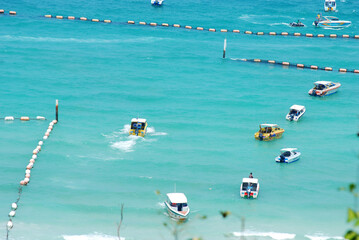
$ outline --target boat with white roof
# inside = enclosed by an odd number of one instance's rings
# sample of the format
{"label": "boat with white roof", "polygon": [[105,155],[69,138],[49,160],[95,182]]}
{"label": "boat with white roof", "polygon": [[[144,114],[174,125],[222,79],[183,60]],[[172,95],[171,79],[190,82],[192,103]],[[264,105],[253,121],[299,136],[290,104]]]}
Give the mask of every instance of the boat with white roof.
{"label": "boat with white roof", "polygon": [[147,131],[147,121],[146,119],[138,118],[133,118],[131,121],[131,127],[130,125],[129,135],[132,135],[144,137]]}
{"label": "boat with white roof", "polygon": [[339,18],[332,16],[320,16],[317,20],[313,22],[313,24],[315,27],[332,28],[341,28],[348,27],[351,25],[351,21],[341,20],[339,20]]}
{"label": "boat with white roof", "polygon": [[242,181],[240,193],[240,196],[243,198],[248,198],[248,199],[252,198],[256,198],[258,197],[259,189],[259,182],[257,178],[243,178]]}
{"label": "boat with white roof", "polygon": [[164,0],[151,0],[151,4],[155,6],[161,6],[162,5]]}
{"label": "boat with white roof", "polygon": [[292,105],[289,112],[286,116],[286,119],[290,121],[298,121],[304,114],[306,110],[304,106],[300,105]]}
{"label": "boat with white roof", "polygon": [[335,83],[328,81],[318,81],[314,83],[315,86],[311,89],[308,91],[309,95],[314,96],[324,96],[336,93],[341,85],[340,83]]}
{"label": "boat with white roof", "polygon": [[190,209],[188,205],[187,198],[184,193],[168,193],[167,196],[167,200],[166,198],[165,204],[168,213],[171,218],[178,220],[186,220],[190,212]]}
{"label": "boat with white roof", "polygon": [[331,11],[336,11],[336,1],[334,0],[325,0],[324,5],[324,9],[326,12]]}
{"label": "boat with white roof", "polygon": [[296,161],[300,159],[301,154],[298,150],[297,148],[284,148],[280,150],[281,154],[277,157],[275,158],[276,162],[283,163],[291,163]]}

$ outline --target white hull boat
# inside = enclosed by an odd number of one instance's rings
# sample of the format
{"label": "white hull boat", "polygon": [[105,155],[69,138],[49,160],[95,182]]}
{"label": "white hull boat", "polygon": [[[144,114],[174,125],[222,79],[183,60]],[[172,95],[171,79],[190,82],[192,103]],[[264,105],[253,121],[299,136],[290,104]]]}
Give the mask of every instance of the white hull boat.
{"label": "white hull boat", "polygon": [[186,196],[182,193],[168,193],[167,196],[167,200],[165,201],[165,205],[168,213],[170,217],[176,220],[182,220],[182,221],[187,219],[190,212],[190,209],[188,205]]}
{"label": "white hull boat", "polygon": [[331,11],[336,11],[336,1],[334,0],[325,0],[324,5],[324,9],[326,12]]}
{"label": "white hull boat", "polygon": [[336,93],[341,85],[340,83],[335,83],[328,81],[318,81],[314,83],[314,88],[310,89],[308,93],[309,95],[314,96],[325,96],[330,95]]}
{"label": "white hull boat", "polygon": [[243,198],[252,199],[250,198],[254,199],[258,197],[259,189],[259,184],[258,179],[254,178],[243,178],[242,181],[240,193],[240,196]]}
{"label": "white hull boat", "polygon": [[163,4],[163,0],[151,0],[151,4],[157,6],[161,6]]}
{"label": "white hull boat", "polygon": [[284,148],[282,149],[281,150],[281,154],[277,157],[275,158],[276,162],[281,163],[291,163],[299,160],[301,155],[297,148]]}
{"label": "white hull boat", "polygon": [[292,105],[289,112],[286,116],[286,119],[290,121],[298,121],[304,114],[306,110],[304,106],[298,105]]}

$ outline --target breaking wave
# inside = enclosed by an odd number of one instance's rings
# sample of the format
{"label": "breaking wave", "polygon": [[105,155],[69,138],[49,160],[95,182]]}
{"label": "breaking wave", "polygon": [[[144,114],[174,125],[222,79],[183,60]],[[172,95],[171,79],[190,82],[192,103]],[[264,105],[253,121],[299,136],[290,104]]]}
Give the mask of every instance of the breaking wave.
{"label": "breaking wave", "polygon": [[258,232],[247,231],[243,232],[235,232],[234,231],[233,236],[238,237],[267,237],[277,240],[279,240],[294,239],[296,235],[296,234],[285,233],[271,232]]}
{"label": "breaking wave", "polygon": [[[118,240],[118,237],[116,236],[112,236],[99,233],[94,232],[96,233],[85,235],[64,235],[62,236],[64,240]],[[126,239],[121,237],[121,240],[125,240]]]}

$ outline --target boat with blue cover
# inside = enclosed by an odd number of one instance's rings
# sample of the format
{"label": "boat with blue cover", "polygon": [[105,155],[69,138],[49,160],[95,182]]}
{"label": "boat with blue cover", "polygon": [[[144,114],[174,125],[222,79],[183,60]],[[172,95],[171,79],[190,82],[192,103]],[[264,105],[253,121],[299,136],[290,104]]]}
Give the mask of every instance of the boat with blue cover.
{"label": "boat with blue cover", "polygon": [[339,18],[332,16],[320,16],[317,20],[313,22],[313,24],[315,27],[332,28],[341,28],[348,27],[351,25],[351,21],[341,20],[339,20]]}
{"label": "boat with blue cover", "polygon": [[151,0],[151,4],[155,6],[161,6],[162,5],[164,0]]}
{"label": "boat with blue cover", "polygon": [[186,220],[190,212],[190,209],[188,205],[187,199],[184,193],[168,193],[167,196],[167,200],[165,201],[165,205],[167,209],[167,211],[170,217],[176,220]]}
{"label": "boat with blue cover", "polygon": [[301,154],[298,150],[297,148],[284,148],[280,150],[281,154],[277,157],[275,158],[276,162],[281,163],[291,163],[299,160]]}

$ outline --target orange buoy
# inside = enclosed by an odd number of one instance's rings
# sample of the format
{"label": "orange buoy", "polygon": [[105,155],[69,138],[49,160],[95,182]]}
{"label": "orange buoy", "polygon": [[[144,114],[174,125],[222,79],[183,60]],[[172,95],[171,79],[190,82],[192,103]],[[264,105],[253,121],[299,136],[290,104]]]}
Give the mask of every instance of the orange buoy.
{"label": "orange buoy", "polygon": [[345,34],[341,36],[344,38],[349,38],[350,36]]}
{"label": "orange buoy", "polygon": [[85,17],[80,17],[80,20],[85,21],[87,21],[87,18]]}
{"label": "orange buoy", "polygon": [[252,34],[252,31],[245,31],[245,34]]}
{"label": "orange buoy", "polygon": [[312,65],[311,64],[310,68],[313,69],[317,70],[318,68],[318,66]]}
{"label": "orange buoy", "polygon": [[269,35],[276,35],[276,32],[269,32]]}
{"label": "orange buoy", "polygon": [[304,36],[309,37],[313,37],[313,34],[309,33],[308,33]]}
{"label": "orange buoy", "polygon": [[204,30],[203,27],[199,27],[195,28],[198,30]]}
{"label": "orange buoy", "polygon": [[347,69],[341,68],[340,67],[339,72],[347,72]]}
{"label": "orange buoy", "polygon": [[51,121],[55,124],[57,124],[58,121],[56,120]]}
{"label": "orange buoy", "polygon": [[254,62],[261,62],[261,59],[254,59]]}
{"label": "orange buoy", "polygon": [[257,32],[257,35],[264,35],[264,32]]}
{"label": "orange buoy", "polygon": [[53,124],[51,127],[51,125],[47,128],[52,130],[53,128]]}
{"label": "orange buoy", "polygon": [[325,37],[325,35],[323,34],[318,34],[317,37]]}
{"label": "orange buoy", "polygon": [[301,36],[301,33],[294,33],[294,36]]}
{"label": "orange buoy", "polygon": [[131,21],[126,22],[129,24],[135,24],[135,22],[130,20]]}
{"label": "orange buoy", "polygon": [[0,14],[3,14],[5,12],[4,9],[0,9]]}
{"label": "orange buoy", "polygon": [[63,16],[56,16],[57,19],[63,19]]}
{"label": "orange buoy", "polygon": [[139,22],[140,25],[146,25],[146,22]]}
{"label": "orange buoy", "polygon": [[332,71],[332,68],[330,67],[325,67],[325,71]]}
{"label": "orange buoy", "polygon": [[355,35],[354,37],[355,39],[359,39],[359,35]]}
{"label": "orange buoy", "polygon": [[185,26],[186,29],[192,29],[192,27],[190,26]]}
{"label": "orange buoy", "polygon": [[38,149],[38,151],[41,151],[41,146],[37,146],[36,149]]}
{"label": "orange buoy", "polygon": [[76,18],[73,16],[68,16],[67,18],[70,20],[74,20]]}
{"label": "orange buoy", "polygon": [[297,64],[297,67],[302,68],[304,68],[304,64]]}
{"label": "orange buoy", "polygon": [[170,25],[167,23],[163,23],[160,25],[167,27]]}
{"label": "orange buoy", "polygon": [[233,30],[234,33],[240,33],[240,30]]}
{"label": "orange buoy", "polygon": [[35,156],[38,152],[38,150],[36,149],[35,150],[34,148],[33,153]]}
{"label": "orange buoy", "polygon": [[45,18],[51,18],[53,16],[51,15],[44,15]]}
{"label": "orange buoy", "polygon": [[25,116],[24,116],[19,119],[22,121],[28,121],[31,119],[29,117]]}
{"label": "orange buoy", "polygon": [[90,21],[95,22],[99,22],[99,19],[93,19]]}
{"label": "orange buoy", "polygon": [[12,15],[16,15],[17,14],[16,11],[9,11],[9,14]]}
{"label": "orange buoy", "polygon": [[336,38],[337,36],[337,34],[330,34],[330,36],[329,34],[330,38]]}
{"label": "orange buoy", "polygon": [[157,26],[157,23],[150,23],[150,26]]}
{"label": "orange buoy", "polygon": [[26,178],[30,178],[32,176],[30,174],[26,174],[25,176]]}
{"label": "orange buoy", "polygon": [[32,169],[33,166],[29,164],[28,164],[26,168],[26,169],[30,169],[28,170]]}
{"label": "orange buoy", "polygon": [[288,62],[282,62],[282,65],[289,66],[291,64]]}
{"label": "orange buoy", "polygon": [[45,136],[49,137],[49,135],[50,135],[48,131],[47,133],[46,131]]}
{"label": "orange buoy", "polygon": [[277,63],[273,60],[268,60],[268,63],[274,64]]}
{"label": "orange buoy", "polygon": [[289,34],[286,32],[282,32],[281,35],[287,36]]}
{"label": "orange buoy", "polygon": [[24,180],[21,180],[20,183],[20,185],[25,185],[25,184]]}
{"label": "orange buoy", "polygon": [[35,160],[34,159],[30,159],[29,163],[30,162],[31,163],[35,163]]}
{"label": "orange buoy", "polygon": [[228,32],[228,30],[226,29],[221,29],[220,32]]}
{"label": "orange buoy", "polygon": [[212,28],[209,28],[209,31],[212,32],[216,32],[216,29]]}
{"label": "orange buoy", "polygon": [[107,19],[102,21],[105,23],[111,23],[112,21]]}
{"label": "orange buoy", "polygon": [[180,25],[178,24],[173,24],[173,27],[178,27],[179,29]]}

